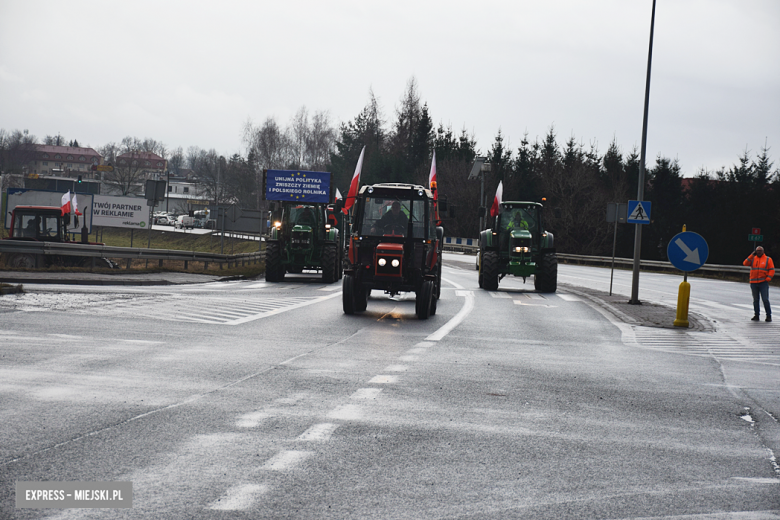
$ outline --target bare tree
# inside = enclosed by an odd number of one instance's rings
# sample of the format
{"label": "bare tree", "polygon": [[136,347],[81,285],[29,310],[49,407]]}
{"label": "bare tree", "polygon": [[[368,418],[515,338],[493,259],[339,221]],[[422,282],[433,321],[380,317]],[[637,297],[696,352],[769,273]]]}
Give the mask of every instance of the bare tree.
{"label": "bare tree", "polygon": [[[149,168],[145,164],[145,160],[138,154],[145,153],[154,153],[164,158],[166,153],[166,148],[164,144],[149,138],[142,140],[136,137],[127,136],[119,143],[109,143],[98,149],[104,160],[113,166],[113,171],[104,173],[103,180],[109,191],[122,195],[140,195],[145,188],[142,182],[146,179]],[[130,155],[120,159],[121,155]]]}

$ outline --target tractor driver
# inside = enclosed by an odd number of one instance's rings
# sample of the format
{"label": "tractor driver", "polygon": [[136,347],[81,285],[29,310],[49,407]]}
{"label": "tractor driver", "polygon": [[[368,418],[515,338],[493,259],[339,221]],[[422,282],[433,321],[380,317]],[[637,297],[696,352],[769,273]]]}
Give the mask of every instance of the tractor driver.
{"label": "tractor driver", "polygon": [[408,223],[408,218],[405,213],[401,211],[401,203],[397,200],[392,203],[391,211],[385,213],[375,225],[371,229],[372,234],[379,232],[397,232],[404,236],[406,232]]}
{"label": "tractor driver", "polygon": [[510,231],[515,228],[524,230],[528,230],[529,228],[528,224],[523,215],[523,211],[519,209],[514,210],[506,226],[506,230]]}
{"label": "tractor driver", "polygon": [[310,226],[310,227],[315,225],[315,217],[313,212],[311,208],[305,207],[299,215],[297,219],[297,224],[300,225]]}
{"label": "tractor driver", "polygon": [[36,216],[29,220],[26,227],[24,231],[24,236],[34,238],[36,237],[40,228],[40,220],[41,222],[40,216]]}

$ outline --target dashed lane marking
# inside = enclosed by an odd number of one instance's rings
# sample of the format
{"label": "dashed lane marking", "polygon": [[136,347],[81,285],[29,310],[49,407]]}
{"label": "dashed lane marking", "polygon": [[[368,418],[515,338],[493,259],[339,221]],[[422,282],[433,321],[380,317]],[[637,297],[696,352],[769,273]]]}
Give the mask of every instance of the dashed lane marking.
{"label": "dashed lane marking", "polygon": [[338,424],[330,423],[322,423],[313,425],[297,438],[300,441],[323,442],[329,440],[332,435],[339,426]]}
{"label": "dashed lane marking", "polygon": [[286,471],[294,469],[301,463],[314,454],[313,452],[307,451],[285,450],[279,453],[267,461],[261,466],[260,470],[282,471]]}
{"label": "dashed lane marking", "polygon": [[227,511],[246,510],[252,507],[256,502],[259,497],[268,491],[267,485],[251,484],[235,486],[230,488],[217,500],[209,504],[208,509],[214,510]]}
{"label": "dashed lane marking", "polygon": [[378,397],[382,390],[381,388],[362,388],[354,392],[351,396],[352,399],[375,399]]}
{"label": "dashed lane marking", "polygon": [[398,380],[398,376],[392,375],[377,375],[367,382],[373,384],[395,384]]}

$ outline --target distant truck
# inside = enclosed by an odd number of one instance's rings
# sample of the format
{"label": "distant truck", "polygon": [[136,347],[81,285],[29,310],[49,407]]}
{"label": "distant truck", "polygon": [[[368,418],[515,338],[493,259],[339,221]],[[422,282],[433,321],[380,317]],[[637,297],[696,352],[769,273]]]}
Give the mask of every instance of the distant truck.
{"label": "distant truck", "polygon": [[[16,205],[12,212],[10,234],[6,240],[17,240],[43,242],[73,243],[67,230],[71,217],[69,213],[63,215],[61,207]],[[49,255],[18,252],[3,254],[5,264],[10,267],[21,268],[32,268],[49,267],[53,265],[76,267],[92,267],[94,261],[94,266],[111,268],[115,266],[110,260],[100,257],[68,255]],[[82,235],[82,244],[105,245],[101,243],[91,243],[87,241],[86,235]]]}

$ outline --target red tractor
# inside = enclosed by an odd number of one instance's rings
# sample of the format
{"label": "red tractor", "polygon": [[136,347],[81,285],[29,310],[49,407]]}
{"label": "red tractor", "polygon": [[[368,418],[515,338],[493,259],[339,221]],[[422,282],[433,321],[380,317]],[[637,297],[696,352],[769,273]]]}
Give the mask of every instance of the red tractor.
{"label": "red tractor", "polygon": [[432,191],[419,185],[391,183],[363,186],[357,195],[352,226],[348,246],[348,258],[343,278],[343,310],[347,315],[366,310],[370,292],[375,289],[391,295],[403,292],[416,292],[416,315],[423,320],[436,313],[441,287],[443,228],[437,225],[436,203]]}
{"label": "red tractor", "polygon": [[[41,242],[74,243],[70,238],[67,228],[70,222],[70,213],[63,215],[61,207],[43,206],[28,206],[18,205],[12,211],[10,232],[8,240],[17,240]],[[93,266],[111,268],[115,265],[109,260],[101,257],[64,255],[49,255],[20,252],[4,253],[5,262],[9,267],[24,268],[36,268],[57,265],[75,267],[91,267]],[[88,243],[83,235],[82,243]],[[91,245],[105,245],[94,243]]]}

